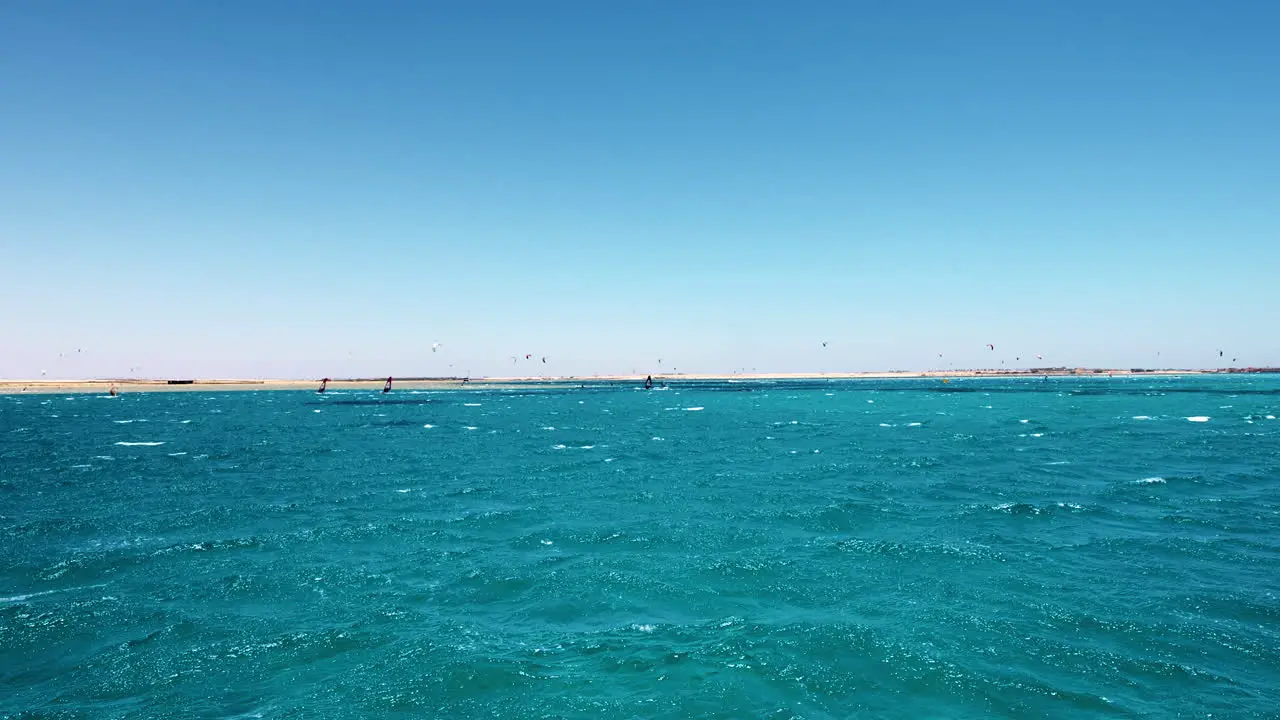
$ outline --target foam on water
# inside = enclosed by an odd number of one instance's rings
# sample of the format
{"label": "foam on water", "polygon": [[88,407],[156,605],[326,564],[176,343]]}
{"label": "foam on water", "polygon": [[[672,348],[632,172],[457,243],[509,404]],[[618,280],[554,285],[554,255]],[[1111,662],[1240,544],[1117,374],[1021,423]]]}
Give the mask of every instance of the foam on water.
{"label": "foam on water", "polygon": [[157,446],[167,444],[163,441],[119,441],[114,443],[116,446],[144,446],[148,447]]}

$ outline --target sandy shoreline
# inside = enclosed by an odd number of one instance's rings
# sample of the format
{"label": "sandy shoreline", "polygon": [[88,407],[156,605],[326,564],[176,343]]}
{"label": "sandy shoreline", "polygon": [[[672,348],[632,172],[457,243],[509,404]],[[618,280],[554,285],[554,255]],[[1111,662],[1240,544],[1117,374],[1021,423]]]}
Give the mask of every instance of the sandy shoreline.
{"label": "sandy shoreline", "polygon": [[[108,393],[113,385],[118,393],[153,392],[189,392],[265,390],[316,390],[320,380],[260,379],[196,379],[176,385],[166,380],[112,380],[108,379],[58,380],[0,380],[0,394],[19,393]],[[1102,377],[1219,374],[1221,370],[1153,370],[1140,372],[1116,369],[1060,369],[1046,372],[982,370],[904,372],[706,374],[683,374],[655,376],[655,380],[670,382],[746,380],[793,380],[1003,378],[1054,376],[1059,377]],[[612,382],[643,382],[645,375],[599,375],[567,377],[496,377],[474,378],[466,384],[455,377],[394,380],[394,390],[451,389],[520,384]],[[327,387],[332,390],[381,390],[384,380],[379,379],[331,380]]]}

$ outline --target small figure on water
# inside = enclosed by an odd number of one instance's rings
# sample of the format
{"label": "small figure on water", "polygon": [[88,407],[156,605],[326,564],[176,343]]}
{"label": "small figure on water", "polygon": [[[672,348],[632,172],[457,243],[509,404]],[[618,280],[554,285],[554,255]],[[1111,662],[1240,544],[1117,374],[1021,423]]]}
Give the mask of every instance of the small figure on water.
{"label": "small figure on water", "polygon": [[653,380],[651,375],[647,376],[644,385],[644,389],[649,390],[653,389]]}
{"label": "small figure on water", "polygon": [[384,394],[390,392],[392,384],[392,377],[389,376],[386,380],[382,391]]}
{"label": "small figure on water", "polygon": [[318,393],[322,393],[326,392],[327,384],[331,379],[326,377],[321,379],[321,383],[317,391]]}

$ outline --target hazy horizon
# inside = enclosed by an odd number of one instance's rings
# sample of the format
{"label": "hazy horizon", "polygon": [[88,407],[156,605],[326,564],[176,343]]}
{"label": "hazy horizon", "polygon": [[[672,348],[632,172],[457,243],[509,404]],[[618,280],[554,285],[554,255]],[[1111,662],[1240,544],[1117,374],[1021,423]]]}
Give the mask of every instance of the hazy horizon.
{"label": "hazy horizon", "polygon": [[580,2],[426,5],[404,2],[167,3],[149,0],[124,6],[61,2],[0,7],[0,147],[3,337],[0,378],[249,377],[778,372],[839,372],[1051,366],[1178,368],[1280,366],[1280,342],[1266,322],[1280,314],[1280,218],[1273,209],[1280,194],[1280,48],[1271,36],[1280,12],[1274,3],[815,3],[791,9],[768,3],[653,3],[632,7]]}

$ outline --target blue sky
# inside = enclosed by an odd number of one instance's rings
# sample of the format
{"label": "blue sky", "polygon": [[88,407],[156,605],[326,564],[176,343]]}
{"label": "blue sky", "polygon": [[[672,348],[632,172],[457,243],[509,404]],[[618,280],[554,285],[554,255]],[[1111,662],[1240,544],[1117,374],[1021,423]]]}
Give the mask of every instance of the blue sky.
{"label": "blue sky", "polygon": [[[473,2],[52,2],[0,6],[0,304],[3,314],[0,376],[315,376],[453,374],[878,370],[1037,364],[1132,366],[1280,365],[1280,49],[1280,5],[1269,2],[909,2]],[[549,362],[511,364],[526,352]]]}

